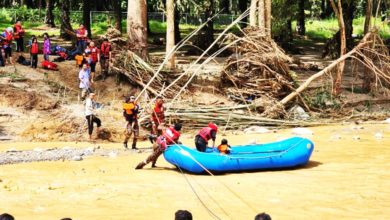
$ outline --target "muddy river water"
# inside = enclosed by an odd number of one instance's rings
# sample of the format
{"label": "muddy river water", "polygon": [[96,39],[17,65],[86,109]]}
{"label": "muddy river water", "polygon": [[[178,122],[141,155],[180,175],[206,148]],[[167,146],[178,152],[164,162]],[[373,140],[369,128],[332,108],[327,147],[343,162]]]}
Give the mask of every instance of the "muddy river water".
{"label": "muddy river water", "polygon": [[[88,219],[174,219],[174,212],[179,209],[189,210],[195,219],[212,219],[216,216],[220,219],[253,219],[258,212],[266,212],[276,219],[390,219],[390,124],[377,124],[365,124],[361,127],[350,124],[310,128],[314,133],[310,138],[316,146],[308,165],[297,169],[228,174],[215,176],[183,174],[165,161],[161,156],[157,163],[158,168],[151,169],[149,165],[142,170],[134,170],[135,165],[145,158],[149,153],[132,153],[109,157],[94,156],[85,158],[81,161],[67,161],[35,162],[0,166],[0,212],[12,213],[16,219],[35,219],[50,220],[70,217],[77,220]],[[292,136],[291,129],[284,129],[275,133],[259,134],[230,134],[226,136],[231,144],[244,144],[253,139],[262,142],[274,141],[281,138]],[[0,143],[0,151],[5,151],[10,148],[23,149],[70,146],[75,147],[89,147],[91,143]],[[121,149],[121,144],[98,144],[103,148]],[[183,144],[193,145],[191,135],[185,134]],[[149,147],[148,142],[141,142],[140,147]]]}

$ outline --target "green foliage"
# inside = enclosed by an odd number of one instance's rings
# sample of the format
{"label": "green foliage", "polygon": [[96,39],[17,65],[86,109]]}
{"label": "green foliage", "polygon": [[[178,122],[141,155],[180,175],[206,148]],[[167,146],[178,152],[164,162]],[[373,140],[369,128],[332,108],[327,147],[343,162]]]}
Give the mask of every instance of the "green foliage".
{"label": "green foliage", "polygon": [[312,106],[316,108],[322,108],[320,109],[329,108],[338,109],[341,107],[340,104],[337,99],[333,98],[329,91],[329,89],[319,89],[317,90],[316,90],[312,97],[305,97],[306,101]]}

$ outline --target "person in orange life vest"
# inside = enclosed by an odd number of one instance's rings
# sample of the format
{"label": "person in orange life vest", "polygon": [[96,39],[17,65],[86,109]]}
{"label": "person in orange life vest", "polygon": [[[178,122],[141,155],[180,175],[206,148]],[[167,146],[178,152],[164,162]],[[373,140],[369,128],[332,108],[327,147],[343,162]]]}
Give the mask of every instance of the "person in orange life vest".
{"label": "person in orange life vest", "polygon": [[86,49],[87,45],[88,36],[88,32],[82,23],[81,25],[80,23],[79,29],[76,30],[77,44],[76,43],[79,52],[83,52]]}
{"label": "person in orange life vest", "polygon": [[39,47],[38,43],[37,38],[33,37],[35,38],[32,38],[30,47],[31,63],[31,67],[33,68],[37,68],[38,59]]}
{"label": "person in orange life vest", "polygon": [[155,101],[154,105],[152,107],[150,115],[151,115],[150,122],[151,120],[152,128],[150,138],[150,140],[153,144],[153,140],[158,136],[161,135],[162,131],[159,127],[160,125],[163,126],[165,121],[165,117],[164,113],[165,109],[163,105],[164,101],[162,97],[160,96],[158,96]]}
{"label": "person in orange life vest", "polygon": [[11,43],[12,45],[13,33],[13,28],[11,27],[7,27],[9,28],[6,28],[5,32],[3,32],[0,36],[1,41],[2,39],[2,47],[4,51],[4,60],[8,60],[8,63],[13,64],[12,52]]}
{"label": "person in orange life vest", "polygon": [[111,60],[112,55],[111,52],[111,45],[108,40],[109,39],[104,39],[100,49],[101,50],[101,54],[100,65],[101,65],[103,81],[104,81],[108,74],[108,72]]}
{"label": "person in orange life vest", "polygon": [[96,65],[99,61],[100,63],[100,54],[99,50],[95,45],[93,41],[91,41],[89,45],[85,50],[85,53],[90,55],[89,57],[89,61],[91,72],[91,81],[93,84],[95,75],[96,69]]}
{"label": "person in orange life vest", "polygon": [[74,58],[76,62],[76,66],[77,66],[81,69],[83,64],[85,63],[82,63],[86,61],[85,60],[84,55],[86,54],[82,55],[81,53],[77,53],[75,56],[75,58]]}
{"label": "person in orange life vest", "polygon": [[125,139],[123,144],[126,149],[128,148],[127,143],[133,133],[135,134],[133,136],[132,149],[137,149],[136,145],[139,132],[138,117],[139,106],[136,102],[136,100],[135,96],[131,96],[127,98],[126,99],[124,104],[123,102],[123,115],[127,123],[125,134]]}
{"label": "person in orange life vest", "polygon": [[170,145],[176,144],[180,144],[178,140],[181,134],[180,133],[182,126],[182,125],[178,123],[166,129],[166,131],[160,136],[157,139],[153,146],[153,153],[147,157],[147,159],[141,162],[137,165],[135,169],[141,169],[146,165],[151,162],[152,162],[152,167],[155,167],[156,162],[158,158],[166,149]]}
{"label": "person in orange life vest", "polygon": [[209,121],[208,127],[205,127],[201,129],[195,137],[195,143],[197,150],[201,152],[205,152],[209,140],[212,139],[212,146],[214,149],[215,145],[215,141],[218,128],[214,123],[210,122]]}
{"label": "person in orange life vest", "polygon": [[23,52],[24,48],[23,43],[24,45],[24,36],[25,32],[23,28],[22,29],[21,21],[18,20],[15,24],[14,27],[14,38],[16,42],[16,46],[17,46],[16,52]]}
{"label": "person in orange life vest", "polygon": [[229,144],[228,143],[227,139],[223,139],[222,138],[221,143],[217,148],[220,152],[222,154],[229,154],[231,150],[231,148]]}

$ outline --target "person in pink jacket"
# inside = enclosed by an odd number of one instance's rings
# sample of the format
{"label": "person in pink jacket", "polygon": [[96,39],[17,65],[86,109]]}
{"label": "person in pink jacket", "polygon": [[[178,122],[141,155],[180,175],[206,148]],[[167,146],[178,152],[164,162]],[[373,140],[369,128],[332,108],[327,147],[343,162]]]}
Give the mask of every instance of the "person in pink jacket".
{"label": "person in pink jacket", "polygon": [[44,39],[43,48],[44,60],[49,61],[49,56],[51,53],[51,44],[49,35],[46,33],[43,34]]}

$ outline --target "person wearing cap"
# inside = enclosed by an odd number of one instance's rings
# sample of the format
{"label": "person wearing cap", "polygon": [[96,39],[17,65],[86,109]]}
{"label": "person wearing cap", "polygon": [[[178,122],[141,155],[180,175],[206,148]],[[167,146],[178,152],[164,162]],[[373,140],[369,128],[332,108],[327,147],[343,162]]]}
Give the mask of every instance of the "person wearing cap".
{"label": "person wearing cap", "polygon": [[2,42],[2,47],[4,51],[4,58],[3,56],[4,62],[8,59],[8,63],[13,64],[12,52],[11,43],[12,45],[13,35],[13,29],[12,27],[8,27],[1,35],[0,33],[0,38]]}
{"label": "person wearing cap", "polygon": [[127,144],[133,133],[132,149],[137,149],[136,144],[139,133],[138,116],[139,106],[136,102],[136,98],[135,96],[131,96],[127,98],[126,99],[124,104],[123,102],[123,115],[125,119],[127,122],[125,134],[125,139],[123,144],[124,148],[128,148]]}
{"label": "person wearing cap", "polygon": [[215,145],[216,135],[218,130],[218,126],[211,122],[209,122],[208,127],[205,127],[201,129],[195,137],[195,145],[198,151],[203,152],[205,152],[208,144],[208,142],[211,138],[212,142],[212,146],[214,149]]}
{"label": "person wearing cap", "polygon": [[85,109],[85,113],[88,125],[88,128],[89,140],[92,140],[93,127],[93,123],[96,123],[97,125],[97,134],[99,134],[99,129],[101,126],[101,120],[96,116],[96,112],[97,104],[95,100],[96,96],[94,93],[90,93],[89,96],[90,97],[86,99]]}
{"label": "person wearing cap", "polygon": [[151,111],[150,116],[150,121],[152,125],[150,139],[153,144],[155,138],[162,134],[162,130],[160,129],[160,125],[163,126],[165,121],[165,116],[164,112],[165,110],[164,105],[163,107],[164,102],[163,98],[160,96],[159,95],[156,99]]}
{"label": "person wearing cap", "polygon": [[152,162],[152,167],[156,167],[156,162],[159,156],[166,150],[169,145],[180,144],[179,141],[180,133],[182,126],[179,122],[173,126],[171,126],[165,130],[162,135],[158,137],[156,141],[153,145],[153,153],[147,157],[147,159],[141,162],[137,165],[135,169],[141,169],[146,165],[151,162]]}

